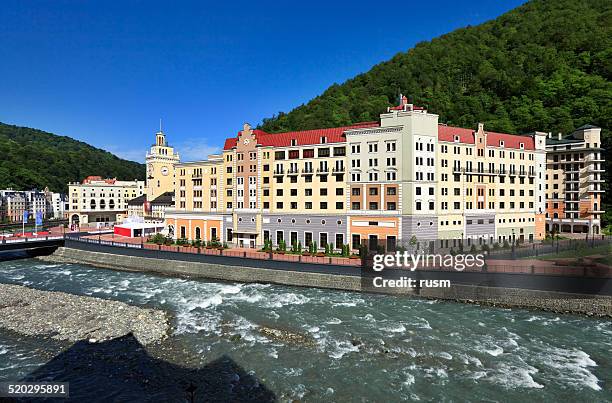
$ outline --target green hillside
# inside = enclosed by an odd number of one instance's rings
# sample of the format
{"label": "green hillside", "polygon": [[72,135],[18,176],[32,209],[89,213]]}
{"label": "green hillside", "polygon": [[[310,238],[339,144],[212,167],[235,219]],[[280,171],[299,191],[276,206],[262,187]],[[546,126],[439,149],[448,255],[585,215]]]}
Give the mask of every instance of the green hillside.
{"label": "green hillside", "polygon": [[80,180],[89,175],[96,175],[127,180],[139,179],[143,180],[145,176],[145,166],[141,164],[121,159],[110,153],[65,136],[59,136],[39,130],[0,123],[0,188],[29,189],[36,188],[41,189],[47,186],[53,191],[60,192],[67,192],[67,183]]}
{"label": "green hillside", "polygon": [[[612,96],[612,2],[607,0],[534,0],[495,19],[478,26],[463,28],[416,46],[339,85],[335,83],[321,95],[287,113],[281,113],[262,122],[260,129],[271,132],[340,126],[362,121],[376,120],[387,107],[395,104],[400,91],[418,105],[425,106],[433,113],[439,114],[441,122],[464,127],[474,127],[477,122],[485,122],[485,128],[512,133],[522,133],[536,130],[567,133],[586,123],[602,127],[604,149],[609,149],[611,142]],[[607,186],[612,165],[608,154],[607,159]],[[604,200],[609,201],[611,194],[609,186]],[[608,201],[606,205],[610,218],[612,207]]]}

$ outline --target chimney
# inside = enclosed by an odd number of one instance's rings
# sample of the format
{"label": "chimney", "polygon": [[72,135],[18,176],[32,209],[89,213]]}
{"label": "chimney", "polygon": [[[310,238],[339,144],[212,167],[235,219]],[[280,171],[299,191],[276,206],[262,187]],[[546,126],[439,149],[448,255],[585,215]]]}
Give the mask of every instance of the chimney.
{"label": "chimney", "polygon": [[549,132],[548,134],[548,138],[551,139],[552,139],[552,132]]}
{"label": "chimney", "polygon": [[560,131],[558,134],[558,140],[562,140],[562,134]]}

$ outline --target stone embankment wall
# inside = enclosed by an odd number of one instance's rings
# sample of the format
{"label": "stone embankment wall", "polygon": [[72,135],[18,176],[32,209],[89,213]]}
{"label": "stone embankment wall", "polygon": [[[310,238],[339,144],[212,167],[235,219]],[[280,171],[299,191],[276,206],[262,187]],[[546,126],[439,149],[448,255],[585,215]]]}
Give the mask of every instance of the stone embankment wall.
{"label": "stone embankment wall", "polygon": [[[268,283],[284,285],[324,288],[348,291],[363,291],[361,276],[310,272],[303,270],[282,270],[243,266],[232,266],[209,263],[171,260],[88,251],[61,247],[52,255],[40,258],[47,261],[78,263],[120,270],[136,271],[167,275],[227,281]],[[440,299],[507,307],[516,307],[547,310],[558,312],[612,317],[612,297],[600,295],[587,295],[529,289],[453,283],[450,288],[424,288],[417,290],[398,288],[394,294],[419,296],[427,298]]]}

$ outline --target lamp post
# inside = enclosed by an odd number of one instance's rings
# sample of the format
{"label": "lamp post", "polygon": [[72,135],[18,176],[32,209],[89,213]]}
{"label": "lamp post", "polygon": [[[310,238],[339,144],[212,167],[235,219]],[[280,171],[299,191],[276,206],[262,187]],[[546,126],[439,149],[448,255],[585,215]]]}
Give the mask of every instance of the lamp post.
{"label": "lamp post", "polygon": [[515,254],[515,231],[513,227],[512,232],[512,257],[514,260]]}

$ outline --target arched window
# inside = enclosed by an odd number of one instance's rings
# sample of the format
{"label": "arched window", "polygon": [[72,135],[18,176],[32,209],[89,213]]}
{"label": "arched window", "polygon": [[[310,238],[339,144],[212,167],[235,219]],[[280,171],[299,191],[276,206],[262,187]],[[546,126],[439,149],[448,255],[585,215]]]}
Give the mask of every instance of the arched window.
{"label": "arched window", "polygon": [[102,199],[100,201],[100,209],[105,209],[106,205],[105,201],[106,200]]}
{"label": "arched window", "polygon": [[92,210],[96,209],[96,203],[95,199],[92,199],[90,203],[90,207]]}
{"label": "arched window", "polygon": [[195,238],[196,240],[200,240],[201,238],[201,231],[199,227],[196,227],[195,230]]}
{"label": "arched window", "polygon": [[113,210],[115,208],[115,204],[113,199],[110,199],[109,202],[109,209]]}

